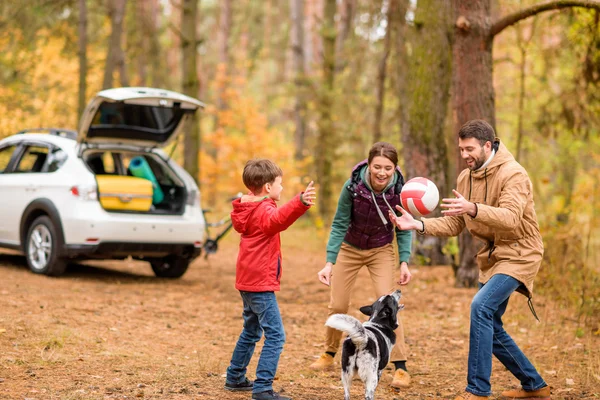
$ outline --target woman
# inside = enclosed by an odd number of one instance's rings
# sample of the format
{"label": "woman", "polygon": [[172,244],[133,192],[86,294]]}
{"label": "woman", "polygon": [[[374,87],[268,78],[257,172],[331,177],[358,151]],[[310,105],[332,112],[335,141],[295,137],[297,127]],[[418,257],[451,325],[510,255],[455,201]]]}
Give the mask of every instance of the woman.
{"label": "woman", "polygon": [[[319,280],[326,285],[331,286],[331,297],[328,314],[347,313],[351,294],[358,273],[364,265],[369,271],[377,297],[388,294],[394,290],[394,267],[397,262],[392,242],[394,238],[394,225],[389,221],[388,210],[395,210],[395,206],[400,204],[400,191],[404,182],[401,172],[397,166],[398,158],[397,150],[390,143],[378,142],[373,145],[369,152],[368,159],[361,162],[354,167],[350,179],[345,183],[340,196],[327,247],[327,257],[325,266],[318,274]],[[392,386],[398,388],[408,388],[411,379],[406,368],[406,353],[402,323],[399,317],[399,328],[395,331],[397,339],[390,358],[396,368]],[[326,351],[309,367],[314,370],[324,370],[332,367],[335,355],[339,348],[342,332],[328,327],[326,331]],[[412,233],[408,231],[396,231],[400,266],[400,278],[397,284],[406,285],[412,279],[407,263],[410,255]]]}

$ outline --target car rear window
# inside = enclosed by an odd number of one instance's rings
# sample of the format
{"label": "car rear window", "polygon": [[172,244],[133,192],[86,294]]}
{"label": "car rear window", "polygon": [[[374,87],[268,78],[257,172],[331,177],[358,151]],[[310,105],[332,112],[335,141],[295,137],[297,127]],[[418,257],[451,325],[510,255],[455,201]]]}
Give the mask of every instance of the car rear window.
{"label": "car rear window", "polygon": [[177,112],[174,108],[128,104],[120,102],[114,103],[103,102],[100,106],[93,119],[92,124],[92,128],[106,125],[117,126],[121,127],[126,126],[130,128],[138,128],[162,131],[169,128],[178,123],[182,116],[182,112]]}

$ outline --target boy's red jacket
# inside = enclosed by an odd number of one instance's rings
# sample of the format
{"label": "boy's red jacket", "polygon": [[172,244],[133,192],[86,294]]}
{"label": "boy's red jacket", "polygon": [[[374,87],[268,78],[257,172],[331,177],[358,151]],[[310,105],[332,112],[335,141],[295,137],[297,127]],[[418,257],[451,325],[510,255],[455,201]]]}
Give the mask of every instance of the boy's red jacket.
{"label": "boy's red jacket", "polygon": [[241,199],[237,199],[232,202],[233,208],[231,215],[234,229],[241,234],[240,246],[236,268],[236,289],[243,291],[256,292],[279,291],[282,272],[282,259],[279,232],[286,229],[311,207],[302,204],[299,194],[290,201],[279,208],[273,199],[267,198],[261,201],[241,202]]}

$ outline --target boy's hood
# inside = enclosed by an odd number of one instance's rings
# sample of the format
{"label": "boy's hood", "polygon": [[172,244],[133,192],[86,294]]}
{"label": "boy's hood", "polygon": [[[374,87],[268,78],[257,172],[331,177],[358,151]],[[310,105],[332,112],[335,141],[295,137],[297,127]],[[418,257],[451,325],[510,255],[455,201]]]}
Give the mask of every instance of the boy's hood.
{"label": "boy's hood", "polygon": [[251,216],[258,207],[266,201],[270,201],[274,202],[274,200],[263,197],[245,195],[241,198],[237,199],[232,202],[233,208],[231,215],[232,223],[235,230],[240,233],[245,233],[247,229],[247,225]]}

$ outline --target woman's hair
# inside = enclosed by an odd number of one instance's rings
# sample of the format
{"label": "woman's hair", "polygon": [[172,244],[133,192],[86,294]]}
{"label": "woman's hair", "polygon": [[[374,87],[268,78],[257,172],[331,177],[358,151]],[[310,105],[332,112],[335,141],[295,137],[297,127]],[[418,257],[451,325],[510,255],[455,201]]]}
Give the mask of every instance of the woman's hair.
{"label": "woman's hair", "polygon": [[369,165],[375,157],[380,156],[384,157],[392,161],[395,166],[399,165],[398,164],[398,154],[396,148],[392,144],[385,142],[376,142],[371,148],[369,152],[368,159]]}
{"label": "woman's hair", "polygon": [[265,183],[273,183],[277,177],[283,176],[282,170],[273,162],[267,159],[252,159],[247,162],[244,168],[242,178],[246,187],[254,193],[259,192]]}

